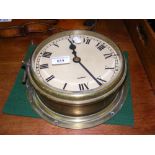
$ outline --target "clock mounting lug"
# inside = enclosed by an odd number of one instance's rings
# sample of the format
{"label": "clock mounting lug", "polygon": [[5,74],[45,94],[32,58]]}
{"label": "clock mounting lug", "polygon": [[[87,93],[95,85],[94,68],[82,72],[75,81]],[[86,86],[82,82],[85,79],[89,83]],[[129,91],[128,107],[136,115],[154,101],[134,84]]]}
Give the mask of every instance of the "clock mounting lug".
{"label": "clock mounting lug", "polygon": [[21,66],[24,71],[22,79],[22,84],[26,84],[28,77],[28,68],[30,65],[30,59],[26,60],[28,61],[23,60],[22,62],[22,66]]}

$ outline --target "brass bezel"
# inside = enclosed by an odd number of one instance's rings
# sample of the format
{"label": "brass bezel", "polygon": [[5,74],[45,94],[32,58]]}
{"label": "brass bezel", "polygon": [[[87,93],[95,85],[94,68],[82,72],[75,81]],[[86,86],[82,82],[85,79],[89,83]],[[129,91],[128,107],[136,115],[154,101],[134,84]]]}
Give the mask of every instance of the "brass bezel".
{"label": "brass bezel", "polygon": [[[44,96],[45,96],[53,101],[60,102],[62,102],[66,104],[88,104],[94,102],[100,101],[114,92],[121,86],[125,79],[126,75],[126,65],[124,59],[120,50],[118,46],[112,41],[108,38],[103,35],[99,34],[95,32],[83,30],[74,30],[70,31],[67,31],[58,33],[54,35],[53,35],[42,42],[41,42],[35,50],[32,56],[30,64],[28,68],[28,76],[30,81],[34,88],[38,91]],[[96,37],[103,40],[112,46],[117,53],[120,59],[121,63],[121,69],[115,80],[110,84],[112,85],[105,86],[101,86],[95,89],[87,91],[81,92],[62,91],[62,90],[52,87],[50,87],[41,81],[40,80],[37,76],[34,70],[34,64],[35,58],[38,53],[44,46],[45,45],[51,41],[63,36],[68,35],[77,35],[75,34],[82,35],[88,35]]]}

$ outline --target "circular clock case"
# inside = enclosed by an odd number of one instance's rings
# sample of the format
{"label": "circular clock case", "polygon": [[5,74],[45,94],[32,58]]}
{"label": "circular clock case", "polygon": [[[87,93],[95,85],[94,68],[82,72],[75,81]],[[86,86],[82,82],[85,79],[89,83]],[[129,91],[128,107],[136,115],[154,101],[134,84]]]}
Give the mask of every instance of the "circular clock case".
{"label": "circular clock case", "polygon": [[27,64],[27,72],[28,76],[27,85],[27,89],[28,97],[34,109],[42,118],[55,125],[67,128],[77,129],[88,128],[101,124],[115,115],[123,105],[127,92],[126,76],[127,70],[126,62],[118,46],[106,37],[95,32],[80,30],[74,30],[70,31],[67,31],[55,34],[48,38],[38,45],[33,54],[30,60]]}

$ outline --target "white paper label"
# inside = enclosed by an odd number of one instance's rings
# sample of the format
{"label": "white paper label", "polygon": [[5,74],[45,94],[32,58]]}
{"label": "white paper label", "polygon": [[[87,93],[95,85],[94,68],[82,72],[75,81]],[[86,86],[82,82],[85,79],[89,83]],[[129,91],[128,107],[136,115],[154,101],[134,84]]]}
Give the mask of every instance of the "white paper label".
{"label": "white paper label", "polygon": [[70,56],[61,56],[57,57],[53,57],[52,60],[52,64],[54,65],[65,64],[70,63]]}

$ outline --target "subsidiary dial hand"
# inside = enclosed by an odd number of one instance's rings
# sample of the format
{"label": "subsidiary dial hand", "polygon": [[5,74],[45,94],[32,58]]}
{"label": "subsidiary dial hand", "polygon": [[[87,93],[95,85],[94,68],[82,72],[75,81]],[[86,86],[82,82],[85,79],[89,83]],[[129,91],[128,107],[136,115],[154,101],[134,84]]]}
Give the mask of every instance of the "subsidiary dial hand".
{"label": "subsidiary dial hand", "polygon": [[103,84],[99,82],[93,75],[81,62],[81,58],[77,56],[75,49],[76,49],[76,47],[68,38],[68,41],[72,44],[68,47],[72,50],[73,50],[72,54],[74,55],[73,62],[78,63],[79,63],[82,68],[95,80],[98,85],[102,85]]}

